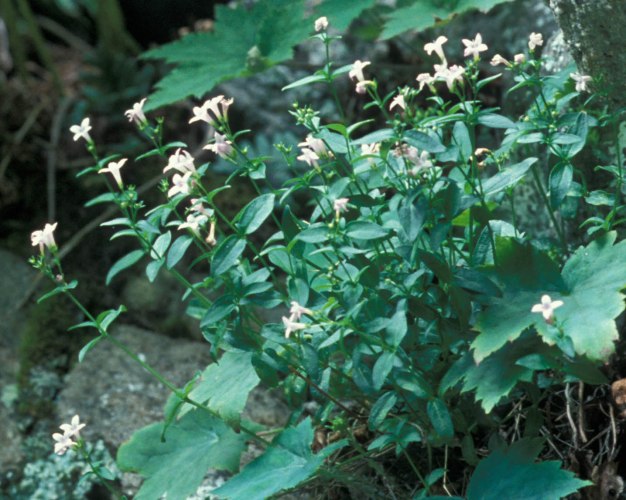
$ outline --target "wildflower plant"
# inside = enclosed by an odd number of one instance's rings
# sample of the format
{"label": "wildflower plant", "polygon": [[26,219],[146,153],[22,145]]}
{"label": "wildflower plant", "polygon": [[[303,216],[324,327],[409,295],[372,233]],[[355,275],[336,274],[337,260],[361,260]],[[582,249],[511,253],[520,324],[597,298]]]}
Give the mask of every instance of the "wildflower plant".
{"label": "wildflower plant", "polygon": [[[73,328],[95,331],[78,358],[104,340],[114,343],[173,392],[164,411],[164,421],[141,429],[118,451],[118,466],[146,477],[137,498],[183,498],[193,493],[210,467],[237,473],[213,493],[221,498],[246,499],[265,498],[318,477],[342,480],[358,463],[371,468],[372,477],[396,456],[408,464],[415,477],[409,493],[419,499],[438,492],[483,499],[496,478],[507,490],[555,499],[590,484],[550,461],[534,463],[541,450],[541,426],[527,423],[523,440],[518,430],[499,446],[487,444],[500,436],[510,414],[541,413],[546,393],[574,380],[595,385],[607,380],[599,368],[613,354],[618,333],[615,319],[624,309],[622,289],[626,286],[626,245],[613,230],[624,216],[622,161],[609,168],[614,177],[611,217],[586,223],[594,230],[572,236],[566,225],[574,208],[590,197],[583,174],[572,160],[583,149],[590,129],[604,124],[585,109],[586,77],[542,76],[536,48],[544,42],[536,32],[529,39],[530,52],[510,62],[496,54],[490,61],[515,75],[513,92],[526,87],[536,96],[527,114],[516,122],[480,102],[480,91],[502,75],[483,76],[478,66],[489,51],[480,34],[463,41],[465,60],[450,64],[445,55],[445,36],[423,47],[435,60],[433,73],[420,73],[415,84],[381,96],[374,63],[361,60],[337,68],[330,58],[327,18],[315,21],[315,37],[322,44],[328,59],[321,70],[285,88],[322,83],[328,86],[341,117],[345,116],[333,84],[348,77],[365,108],[377,108],[381,117],[352,123],[329,121],[310,106],[294,105],[291,113],[304,130],[298,153],[283,147],[286,166],[294,176],[278,188],[267,183],[265,158],[250,157],[238,142],[245,131],[232,131],[227,113],[234,100],[219,95],[194,108],[189,124],[211,126],[212,138],[204,148],[232,163],[234,170],[223,187],[210,186],[204,177],[212,164],[198,165],[183,142],[162,142],[162,121],[153,122],[143,114],[143,100],[126,113],[155,148],[133,160],[99,156],[84,125],[71,131],[86,140],[97,164],[79,174],[100,174],[110,191],[97,199],[118,205],[120,216],[102,225],[118,228],[112,238],[133,237],[138,247],[113,264],[106,282],[140,262],[152,282],[161,271],[171,273],[186,290],[181,298],[200,329],[215,362],[180,389],[117,340],[108,328],[125,310],[124,306],[94,315],[79,302],[76,281],[66,282],[50,226],[33,234],[33,244],[42,248],[32,262],[54,282],[55,288],[41,299],[63,292],[81,309],[85,320]],[[240,417],[250,391],[260,384],[282,388],[294,411],[284,429],[266,430]],[[123,171],[149,155],[163,158],[163,203],[146,208],[134,187],[124,181]],[[538,194],[554,237],[544,242],[523,231],[517,213],[516,186],[531,181]],[[250,183],[258,194],[231,219],[219,208],[234,182]],[[249,440],[265,451],[239,472],[240,457]],[[476,469],[468,485],[452,464]],[[281,310],[279,323],[265,321],[265,310]],[[253,236],[263,225],[274,232],[262,242]],[[497,145],[483,143],[488,131],[500,136]],[[295,207],[294,196],[310,200],[310,205]],[[304,402],[317,402],[305,417]],[[531,148],[543,153],[528,157]]]}

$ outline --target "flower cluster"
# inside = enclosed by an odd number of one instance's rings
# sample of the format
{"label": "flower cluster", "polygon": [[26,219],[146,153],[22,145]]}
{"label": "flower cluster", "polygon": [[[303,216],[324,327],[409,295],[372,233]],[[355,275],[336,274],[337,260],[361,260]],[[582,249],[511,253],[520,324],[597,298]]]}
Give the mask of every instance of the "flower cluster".
{"label": "flower cluster", "polygon": [[304,323],[299,322],[302,315],[306,315],[311,316],[314,314],[312,310],[302,306],[296,301],[291,301],[290,316],[288,317],[283,316],[282,319],[285,329],[285,337],[289,338],[292,332],[304,329],[308,326]]}
{"label": "flower cluster", "polygon": [[[52,438],[56,441],[54,445],[54,452],[59,455],[63,455],[67,450],[77,445],[80,438],[80,430],[85,427],[86,424],[80,423],[80,419],[78,415],[74,415],[69,424],[61,424],[60,427],[64,434],[58,433],[53,433]],[[73,441],[74,437],[77,441]]]}

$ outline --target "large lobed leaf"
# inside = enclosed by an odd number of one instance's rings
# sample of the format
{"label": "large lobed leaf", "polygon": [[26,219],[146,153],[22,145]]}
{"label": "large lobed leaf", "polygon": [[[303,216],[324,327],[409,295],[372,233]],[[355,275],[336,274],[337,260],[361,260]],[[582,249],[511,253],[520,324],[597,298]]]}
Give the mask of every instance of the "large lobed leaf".
{"label": "large lobed leaf", "polygon": [[263,500],[283,490],[292,488],[310,478],[319,468],[329,455],[346,444],[344,440],[327,447],[315,455],[310,448],[315,433],[309,417],[295,427],[285,429],[276,439],[275,444],[266,449],[265,453],[246,466],[240,473],[231,479],[223,486],[213,491],[215,495],[232,500]]}
{"label": "large lobed leaf", "polygon": [[157,91],[152,94],[146,105],[148,111],[191,96],[201,97],[220,82],[255,72],[292,57],[292,47],[303,40],[312,30],[312,26],[304,22],[304,0],[261,0],[249,9],[242,7],[235,9],[220,5],[216,7],[215,31],[211,33],[195,33],[145,53],[144,57],[151,59],[164,59],[169,63],[177,64],[176,68],[157,84]]}
{"label": "large lobed leaf", "polygon": [[610,233],[580,248],[568,259],[560,274],[556,265],[545,255],[528,245],[522,245],[511,239],[498,239],[498,256],[500,260],[495,274],[503,286],[503,297],[492,299],[490,305],[478,316],[476,328],[480,333],[472,344],[475,360],[479,362],[502,347],[507,342],[516,340],[525,329],[534,326],[548,344],[555,344],[555,328],[545,322],[540,314],[531,312],[532,305],[539,303],[542,295],[547,294],[554,300],[563,300],[563,306],[555,310],[556,321],[571,342],[576,353],[596,362],[606,360],[614,350],[614,342],[619,337],[614,319],[624,310],[624,295],[621,291],[626,287],[626,240],[615,245],[616,233]]}
{"label": "large lobed leaf", "polygon": [[543,442],[539,439],[524,439],[514,444],[507,449],[501,449],[493,452],[479,463],[471,478],[466,495],[468,500],[496,500],[557,499],[567,496],[593,483],[576,478],[572,472],[561,469],[560,461],[549,461],[534,463],[541,450]]}
{"label": "large lobed leaf", "polygon": [[152,424],[136,432],[131,439],[120,447],[117,456],[117,464],[121,470],[139,473],[146,479],[135,497],[136,500],[151,500],[160,498],[166,493],[168,500],[183,500],[195,492],[202,481],[208,469],[212,468],[234,472],[238,469],[241,454],[244,450],[246,437],[241,434],[237,434],[222,421],[201,410],[196,410],[188,413],[168,427],[162,442],[164,423]]}

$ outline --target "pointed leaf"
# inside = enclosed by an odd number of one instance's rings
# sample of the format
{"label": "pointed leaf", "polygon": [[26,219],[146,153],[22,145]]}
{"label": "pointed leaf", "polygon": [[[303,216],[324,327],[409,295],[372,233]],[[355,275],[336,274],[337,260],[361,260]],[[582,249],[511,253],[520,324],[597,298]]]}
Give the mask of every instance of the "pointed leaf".
{"label": "pointed leaf", "polygon": [[250,234],[257,230],[272,212],[274,207],[274,202],[275,198],[274,194],[266,194],[258,197],[253,200],[243,208],[235,218],[236,225],[243,234]]}
{"label": "pointed leaf", "polygon": [[126,269],[130,267],[139,261],[144,255],[143,250],[134,250],[123,257],[116,262],[110,269],[106,277],[105,284],[109,285],[112,280],[117,274]]}

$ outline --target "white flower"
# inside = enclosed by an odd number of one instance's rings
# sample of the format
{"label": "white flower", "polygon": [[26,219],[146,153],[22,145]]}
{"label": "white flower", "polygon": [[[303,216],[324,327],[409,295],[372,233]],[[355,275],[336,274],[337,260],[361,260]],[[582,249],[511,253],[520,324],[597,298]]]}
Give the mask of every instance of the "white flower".
{"label": "white flower", "polygon": [[536,304],[531,308],[531,312],[536,313],[540,313],[543,315],[545,322],[550,322],[553,316],[555,309],[563,305],[563,301],[558,300],[552,301],[549,295],[542,295],[540,303]]}
{"label": "white flower", "polygon": [[323,140],[318,138],[314,138],[311,134],[308,134],[304,141],[297,145],[302,148],[304,147],[308,148],[312,151],[319,156],[328,156],[328,151],[325,144]]}
{"label": "white flower", "polygon": [[291,301],[290,316],[290,321],[299,321],[302,315],[305,314],[311,316],[314,314],[312,310],[302,306],[296,301]]}
{"label": "white flower", "polygon": [[92,128],[90,125],[90,119],[87,117],[81,121],[80,125],[72,125],[69,129],[74,135],[72,140],[76,141],[81,137],[85,139],[88,143],[92,142],[89,132]]}
{"label": "white flower", "polygon": [[65,436],[72,437],[74,436],[79,437],[80,430],[87,425],[83,423],[80,423],[80,419],[79,415],[74,415],[71,420],[70,424],[64,424],[66,423],[60,425],[61,430],[63,430]]}
{"label": "white flower", "polygon": [[355,89],[358,94],[365,94],[366,92],[367,87],[370,86],[374,84],[374,82],[370,80],[363,80],[356,83],[356,87]]}
{"label": "white flower", "polygon": [[380,151],[380,143],[372,143],[370,144],[362,144],[361,147],[361,154],[365,156],[366,155],[377,155]]}
{"label": "white flower", "polygon": [[526,57],[523,53],[519,53],[519,54],[514,55],[514,62],[517,64],[521,64],[525,62],[526,61]]}
{"label": "white flower", "polygon": [[178,174],[174,174],[172,181],[172,187],[168,191],[168,197],[170,198],[174,196],[179,193],[185,194],[189,194],[191,187],[190,182],[191,172],[187,172],[182,176]]}
{"label": "white flower", "polygon": [[456,81],[462,81],[463,74],[465,73],[465,68],[457,65],[454,65],[448,68],[447,66],[442,64],[443,65],[435,65],[436,72],[435,77],[445,80],[448,87],[451,91]]}
{"label": "white flower", "polygon": [[510,65],[509,61],[499,54],[495,54],[489,63],[493,66],[504,65],[508,66]]}
{"label": "white flower", "polygon": [[168,165],[164,168],[163,173],[165,173],[172,169],[174,169],[183,174],[190,172],[196,172],[194,164],[194,158],[186,151],[178,148],[174,154],[169,157],[168,161]]}
{"label": "white flower", "polygon": [[357,82],[361,82],[365,80],[363,73],[364,68],[372,63],[369,61],[363,61],[357,60],[353,63],[352,68],[349,72],[349,77],[352,79],[356,79]]}
{"label": "white flower", "polygon": [[127,160],[126,158],[122,158],[117,162],[109,162],[106,168],[100,169],[97,173],[110,173],[113,177],[119,187],[121,188],[123,187],[123,183],[120,172],[121,168],[123,167]]}
{"label": "white flower", "polygon": [[316,20],[314,25],[316,33],[327,29],[329,24],[328,20],[326,16],[323,16],[317,19]]}
{"label": "white flower", "polygon": [[537,46],[541,46],[543,45],[543,41],[542,34],[534,32],[530,34],[528,44],[530,50],[533,51]]}
{"label": "white flower", "polygon": [[389,110],[392,110],[394,107],[399,106],[402,110],[406,110],[406,105],[404,95],[400,93],[393,99],[389,107]]}
{"label": "white flower", "polygon": [[[229,106],[233,103],[233,99],[225,99],[222,94],[204,102],[202,106],[193,108],[194,117],[189,120],[189,124],[198,121],[204,121],[209,124],[215,125],[217,121],[226,121]],[[209,111],[213,112],[213,116],[209,115]]]}
{"label": "white flower", "polygon": [[33,247],[39,245],[41,253],[43,251],[45,246],[46,247],[52,250],[56,249],[56,244],[54,238],[54,232],[58,224],[55,222],[54,224],[50,224],[46,223],[43,230],[37,230],[31,233],[31,242]]}
{"label": "white flower", "polygon": [[283,316],[282,319],[285,329],[285,337],[288,338],[292,332],[304,329],[308,326],[303,323],[296,322],[289,318]]}
{"label": "white flower", "polygon": [[63,455],[66,451],[76,445],[76,442],[72,441],[71,436],[66,434],[55,433],[51,436],[56,442],[54,445],[54,452],[59,455]]}
{"label": "white flower", "polygon": [[474,59],[479,59],[479,53],[488,50],[487,45],[482,42],[482,37],[480,33],[477,33],[474,40],[464,39],[461,42],[465,45],[464,56],[465,57],[473,56]]}
{"label": "white flower", "polygon": [[213,152],[223,158],[229,157],[233,151],[232,143],[230,140],[226,140],[226,136],[215,132],[215,143],[204,146],[203,149],[209,150]]}
{"label": "white flower", "polygon": [[147,99],[143,98],[142,100],[134,104],[132,108],[125,111],[125,114],[130,121],[135,121],[136,124],[141,127],[145,126],[147,124],[147,120],[143,111],[143,107]]}
{"label": "white flower", "polygon": [[319,156],[311,149],[307,148],[301,148],[301,155],[297,157],[297,159],[306,163],[310,166],[318,167],[317,161],[319,160]]}
{"label": "white flower", "polygon": [[428,73],[420,73],[416,78],[416,79],[419,83],[419,90],[423,89],[424,85],[428,85],[432,84],[435,80],[435,77],[434,77]]}
{"label": "white flower", "polygon": [[449,40],[444,36],[440,36],[433,42],[431,42],[424,45],[424,49],[428,55],[431,55],[433,51],[437,54],[442,61],[446,61],[445,55],[443,51],[443,44]]}
{"label": "white flower", "polygon": [[204,200],[197,198],[193,198],[190,200],[192,207],[191,205],[191,210],[197,213],[205,216],[208,218],[212,217],[214,213],[212,209],[207,209],[203,204]]}
{"label": "white flower", "polygon": [[210,224],[209,233],[206,239],[205,238],[206,243],[214,247],[217,243],[215,236],[215,232],[216,224],[214,219],[212,219]]}
{"label": "white flower", "polygon": [[186,222],[182,223],[178,225],[178,231],[186,228],[190,229],[193,233],[198,234],[201,225],[202,227],[208,221],[207,217],[201,214],[190,213],[186,218]]}
{"label": "white flower", "polygon": [[333,207],[338,217],[339,213],[347,211],[347,205],[349,201],[349,198],[339,198],[334,201]]}
{"label": "white flower", "polygon": [[588,83],[592,81],[592,77],[588,75],[584,75],[578,72],[574,72],[569,75],[571,79],[575,81],[575,91],[580,92],[589,91]]}

